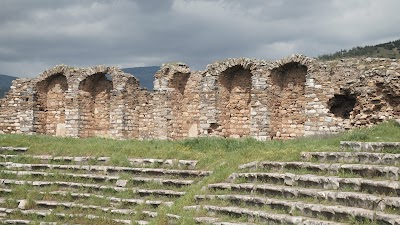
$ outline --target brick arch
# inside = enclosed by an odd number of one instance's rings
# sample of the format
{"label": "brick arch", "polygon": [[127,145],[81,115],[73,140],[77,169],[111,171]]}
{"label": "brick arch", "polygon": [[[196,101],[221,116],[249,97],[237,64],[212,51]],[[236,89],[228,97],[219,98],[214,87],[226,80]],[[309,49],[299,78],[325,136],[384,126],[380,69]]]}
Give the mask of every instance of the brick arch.
{"label": "brick arch", "polygon": [[109,136],[110,122],[110,112],[111,92],[113,88],[113,83],[110,75],[104,72],[98,72],[88,76],[79,83],[78,94],[77,98],[78,102],[80,124],[79,128],[78,137],[88,137],[99,136],[104,137]]}
{"label": "brick arch", "polygon": [[37,105],[38,109],[37,109],[35,117],[36,125],[35,125],[37,133],[52,135],[63,136],[65,135],[65,108],[66,102],[65,100],[66,92],[68,89],[68,83],[66,78],[64,74],[60,73],[56,73],[54,74],[45,76],[41,81],[36,84],[37,89],[36,96]]}
{"label": "brick arch", "polygon": [[217,107],[220,113],[218,121],[220,127],[221,135],[225,137],[244,137],[250,135],[250,128],[251,124],[250,117],[251,106],[252,74],[249,68],[247,69],[240,65],[236,65],[226,69],[219,75],[217,81],[219,89],[217,93]]}
{"label": "brick arch", "polygon": [[302,64],[300,60],[289,60],[284,63],[282,63],[278,66],[274,67],[270,72],[270,82],[271,86],[270,91],[270,100],[269,104],[270,112],[270,134],[271,138],[275,138],[284,139],[292,137],[303,136],[304,132],[306,100],[305,93],[306,85],[306,78],[309,70],[308,66]]}

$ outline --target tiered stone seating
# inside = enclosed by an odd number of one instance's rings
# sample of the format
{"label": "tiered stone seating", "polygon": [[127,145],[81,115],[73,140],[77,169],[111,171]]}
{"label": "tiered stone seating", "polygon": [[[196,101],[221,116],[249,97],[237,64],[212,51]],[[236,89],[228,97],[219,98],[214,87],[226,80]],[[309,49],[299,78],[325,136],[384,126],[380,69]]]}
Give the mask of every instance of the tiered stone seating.
{"label": "tiered stone seating", "polygon": [[[357,149],[350,152],[305,152],[301,153],[302,162],[274,162],[266,161],[252,162],[239,166],[238,171],[230,175],[225,182],[208,184],[207,190],[202,195],[195,195],[196,205],[184,207],[189,210],[195,210],[197,215],[211,215],[217,218],[229,216],[234,222],[236,218],[246,218],[247,222],[261,224],[400,224],[400,186],[399,177],[400,171],[399,165],[400,154],[393,154],[399,144],[393,142],[389,144],[381,143],[377,145],[372,143],[366,144],[357,144]],[[343,150],[348,149],[349,143],[345,141],[346,147],[342,146]],[[387,148],[392,153],[384,153]],[[369,152],[365,149],[373,151]]]}
{"label": "tiered stone seating", "polygon": [[[87,221],[82,223],[87,225],[89,220],[93,220],[95,224],[147,224],[156,216],[159,207],[171,207],[177,199],[185,195],[187,189],[198,182],[204,177],[210,175],[212,171],[195,170],[197,161],[193,160],[161,159],[127,159],[132,166],[113,166],[109,157],[57,157],[45,155],[26,155],[27,148],[0,148],[2,162],[0,162],[0,222],[7,224],[35,224],[39,221],[44,221],[40,224],[68,224],[72,221]],[[176,220],[181,217],[171,214],[167,216],[172,220]],[[42,163],[27,163],[30,159],[34,162],[40,161]],[[194,218],[200,222],[206,220],[203,218]],[[17,163],[22,157],[25,163]]]}
{"label": "tiered stone seating", "polygon": [[[160,217],[160,211],[168,220],[168,224],[179,224],[181,204],[175,202],[183,197],[184,202],[192,198],[192,203],[183,206],[184,211],[193,211],[185,215],[192,215],[195,222],[201,224],[228,225],[281,224],[335,225],[340,224],[400,224],[400,152],[395,142],[387,144],[381,143],[354,144],[342,141],[342,152],[302,152],[300,156],[302,160],[294,162],[282,162],[260,161],[243,164],[221,183],[210,183],[204,188],[197,184],[213,172],[196,169],[197,161],[191,160],[161,159],[128,159],[130,166],[114,166],[110,157],[74,157],[39,155],[28,155],[25,148],[0,148],[0,223],[7,224],[57,224],[148,224]],[[193,190],[201,190],[200,192],[194,195]],[[178,206],[178,210],[170,207]]]}

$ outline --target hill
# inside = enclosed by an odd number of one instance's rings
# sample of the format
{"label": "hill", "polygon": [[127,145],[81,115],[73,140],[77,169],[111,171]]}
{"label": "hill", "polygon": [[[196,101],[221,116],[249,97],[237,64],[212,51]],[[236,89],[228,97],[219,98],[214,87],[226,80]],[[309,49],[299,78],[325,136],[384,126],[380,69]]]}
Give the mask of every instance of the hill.
{"label": "hill", "polygon": [[400,39],[398,40],[376,45],[360,47],[360,46],[355,47],[349,50],[341,50],[337,52],[330,54],[326,54],[318,56],[318,59],[323,60],[333,60],[343,58],[369,57],[378,58],[383,58],[400,59]]}
{"label": "hill", "polygon": [[13,80],[17,79],[17,77],[15,77],[7,75],[0,74],[0,98],[2,98],[8,90],[9,90]]}
{"label": "hill", "polygon": [[150,66],[146,67],[142,67],[124,68],[122,69],[124,72],[129,73],[133,75],[138,79],[139,79],[140,83],[141,86],[147,88],[147,90],[153,90],[153,88],[154,74],[161,68],[158,66]]}

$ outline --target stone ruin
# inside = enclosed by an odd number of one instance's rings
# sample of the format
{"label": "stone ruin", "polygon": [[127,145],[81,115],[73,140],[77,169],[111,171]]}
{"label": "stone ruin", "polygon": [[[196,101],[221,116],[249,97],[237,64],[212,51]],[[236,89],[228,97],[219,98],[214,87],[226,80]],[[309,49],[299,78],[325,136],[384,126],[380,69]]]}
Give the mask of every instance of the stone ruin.
{"label": "stone ruin", "polygon": [[357,127],[374,124],[390,119],[400,119],[400,60],[375,58],[353,59],[346,59],[324,62],[300,55],[294,55],[280,60],[271,61],[243,58],[229,59],[211,64],[203,71],[191,71],[188,66],[182,63],[165,64],[155,75],[154,92],[140,88],[139,82],[134,76],[114,67],[99,66],[92,68],[74,68],[62,65],[46,70],[35,79],[18,79],[14,81],[11,89],[4,98],[0,100],[0,132],[5,133],[40,134],[74,137],[108,137],[120,139],[177,139],[212,136],[237,138],[252,137],[259,140],[286,139],[304,136],[330,134]]}

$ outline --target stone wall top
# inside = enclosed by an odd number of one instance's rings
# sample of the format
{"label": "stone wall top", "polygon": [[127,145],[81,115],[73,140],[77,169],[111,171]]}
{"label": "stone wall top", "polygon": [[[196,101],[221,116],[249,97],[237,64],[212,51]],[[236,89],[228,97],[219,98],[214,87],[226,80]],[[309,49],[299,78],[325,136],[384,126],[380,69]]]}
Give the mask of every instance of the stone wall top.
{"label": "stone wall top", "polygon": [[262,66],[266,65],[267,62],[263,60],[247,58],[230,58],[225,60],[216,62],[211,64],[208,64],[205,71],[204,72],[205,74],[209,74],[213,76],[217,76],[221,73],[229,68],[236,66],[241,66],[245,69],[249,69],[250,71],[254,70],[259,67]]}

